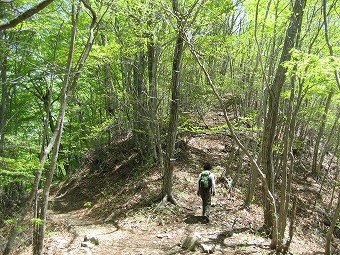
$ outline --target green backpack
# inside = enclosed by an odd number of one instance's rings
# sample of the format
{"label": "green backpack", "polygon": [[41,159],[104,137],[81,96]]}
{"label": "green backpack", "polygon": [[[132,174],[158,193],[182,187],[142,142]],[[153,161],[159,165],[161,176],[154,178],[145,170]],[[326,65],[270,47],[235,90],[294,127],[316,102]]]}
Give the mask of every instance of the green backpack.
{"label": "green backpack", "polygon": [[211,188],[212,184],[211,185],[210,171],[206,170],[201,172],[200,181],[200,187],[204,189],[208,189]]}

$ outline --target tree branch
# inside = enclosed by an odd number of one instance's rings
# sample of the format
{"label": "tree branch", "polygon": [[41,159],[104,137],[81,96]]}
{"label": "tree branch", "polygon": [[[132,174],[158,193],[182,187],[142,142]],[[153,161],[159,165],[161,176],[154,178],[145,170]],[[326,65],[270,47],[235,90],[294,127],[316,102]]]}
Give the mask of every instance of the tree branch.
{"label": "tree branch", "polygon": [[[5,30],[9,28],[13,28],[14,27],[25,20],[29,18],[43,9],[55,0],[44,0],[42,2],[21,14],[17,17],[13,19],[6,22],[1,23],[0,26],[0,31]],[[0,2],[5,2],[7,3],[11,1],[9,0],[0,0]]]}
{"label": "tree branch", "polygon": [[[323,0],[323,6],[322,4],[323,12],[324,26],[325,34],[325,38],[327,45],[329,49],[330,55],[332,57],[334,57],[334,53],[332,44],[329,37],[329,33],[327,19],[327,15],[326,0]],[[334,73],[337,85],[340,90],[340,76],[338,71],[337,68],[335,68]]]}

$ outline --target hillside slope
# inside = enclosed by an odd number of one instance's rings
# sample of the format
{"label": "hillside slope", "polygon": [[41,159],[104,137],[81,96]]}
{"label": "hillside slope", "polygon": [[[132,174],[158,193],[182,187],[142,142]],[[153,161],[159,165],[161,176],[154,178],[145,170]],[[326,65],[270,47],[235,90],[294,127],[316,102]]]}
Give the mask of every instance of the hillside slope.
{"label": "hillside slope", "polygon": [[[245,210],[242,205],[245,197],[249,172],[248,160],[235,150],[229,137],[222,134],[196,134],[186,138],[179,146],[175,165],[174,194],[179,206],[170,205],[162,206],[158,203],[161,184],[161,174],[158,167],[143,167],[142,161],[130,140],[126,139],[112,147],[97,151],[86,164],[61,186],[51,199],[46,247],[47,254],[199,254],[204,252],[199,246],[195,251],[183,250],[179,244],[188,236],[197,236],[201,239],[200,243],[214,248],[214,254],[272,254],[269,248],[270,240],[258,231],[262,225],[262,213],[260,197],[261,190],[259,185],[255,199],[249,210]],[[299,200],[297,220],[297,227],[290,250],[292,254],[322,254],[324,245],[324,236],[326,229],[322,216],[312,210],[315,199],[315,192],[320,188],[319,184],[309,178],[300,170],[293,187],[298,194]],[[217,195],[213,197],[210,224],[204,224],[201,220],[201,200],[196,194],[196,184],[198,175],[205,161],[210,161],[214,166],[213,170],[217,177]],[[99,244],[88,247],[80,247],[85,235],[98,237]],[[227,181],[230,176],[238,181],[231,189]],[[335,254],[339,252],[339,239],[335,238],[334,243]],[[326,202],[330,194],[325,188],[322,199]]]}

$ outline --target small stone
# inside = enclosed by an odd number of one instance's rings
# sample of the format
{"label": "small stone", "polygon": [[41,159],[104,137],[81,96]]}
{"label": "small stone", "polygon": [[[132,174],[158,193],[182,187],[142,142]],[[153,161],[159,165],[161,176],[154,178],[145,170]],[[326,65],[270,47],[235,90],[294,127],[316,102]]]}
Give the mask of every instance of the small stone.
{"label": "small stone", "polygon": [[94,244],[90,243],[92,242],[86,241],[81,243],[81,247],[85,247],[90,248],[94,247]]}
{"label": "small stone", "polygon": [[214,252],[215,248],[214,246],[209,245],[201,244],[201,246],[203,250],[204,253],[212,254]]}
{"label": "small stone", "polygon": [[97,237],[93,235],[89,236],[85,235],[84,238],[84,242],[91,242],[92,244],[99,245],[99,241]]}
{"label": "small stone", "polygon": [[196,248],[199,243],[200,239],[199,237],[193,236],[187,236],[182,243],[182,248],[185,249],[192,251],[195,251]]}

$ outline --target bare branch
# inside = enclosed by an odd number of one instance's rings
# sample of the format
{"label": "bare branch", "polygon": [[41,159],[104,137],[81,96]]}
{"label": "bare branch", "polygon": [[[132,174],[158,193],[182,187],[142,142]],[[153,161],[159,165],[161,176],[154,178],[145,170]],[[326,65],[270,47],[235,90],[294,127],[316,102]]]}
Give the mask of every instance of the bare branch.
{"label": "bare branch", "polygon": [[[25,20],[29,18],[43,9],[55,0],[45,0],[43,1],[37,5],[19,15],[19,16],[9,21],[1,23],[0,26],[0,31],[10,28],[12,28],[14,27]],[[4,2],[8,3],[12,0],[0,0],[0,2]]]}

